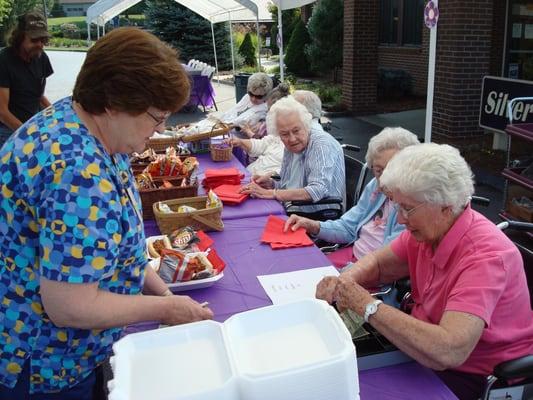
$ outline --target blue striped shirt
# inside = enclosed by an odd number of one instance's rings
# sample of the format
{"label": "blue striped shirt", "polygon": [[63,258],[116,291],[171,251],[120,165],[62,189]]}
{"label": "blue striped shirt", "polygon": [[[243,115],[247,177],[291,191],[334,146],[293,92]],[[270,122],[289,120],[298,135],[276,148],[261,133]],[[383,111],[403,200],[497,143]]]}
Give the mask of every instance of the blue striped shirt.
{"label": "blue striped shirt", "polygon": [[[310,132],[309,143],[300,156],[285,149],[280,172],[281,179],[276,187],[280,189],[295,189],[304,188],[308,193],[313,201],[318,201],[326,197],[339,197],[345,200],[345,168],[343,151],[339,143],[329,134],[323,131],[319,124],[313,122]],[[302,211],[309,212],[317,211],[329,207],[324,205],[302,207]],[[295,168],[294,164],[300,166]]]}

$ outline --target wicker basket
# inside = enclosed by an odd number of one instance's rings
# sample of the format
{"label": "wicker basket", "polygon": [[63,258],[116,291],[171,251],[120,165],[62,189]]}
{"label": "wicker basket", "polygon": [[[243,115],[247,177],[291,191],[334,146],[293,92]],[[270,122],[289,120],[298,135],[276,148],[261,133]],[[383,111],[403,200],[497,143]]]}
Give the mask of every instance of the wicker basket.
{"label": "wicker basket", "polygon": [[220,122],[214,125],[213,126],[210,131],[199,133],[185,135],[181,137],[181,141],[185,142],[189,142],[198,141],[218,136],[223,135],[229,132],[234,126],[226,124]]}
{"label": "wicker basket", "polygon": [[166,138],[149,138],[146,143],[146,148],[152,148],[155,152],[164,153],[168,147],[175,147],[179,144],[180,138],[178,137],[170,137]]}
{"label": "wicker basket", "polygon": [[[185,226],[191,226],[194,230],[214,231],[222,231],[224,227],[221,217],[222,211],[222,204],[214,208],[206,209],[207,196],[200,196],[198,197],[192,197],[163,201],[162,203],[168,205],[170,209],[174,211],[173,213],[164,213],[159,210],[158,203],[153,203],[153,211],[158,226],[162,234],[169,234],[178,229]],[[197,211],[178,213],[177,208],[184,205],[194,207]]]}
{"label": "wicker basket", "polygon": [[231,144],[211,143],[210,148],[211,159],[216,162],[226,161],[230,161],[233,155],[232,153],[233,147]]}
{"label": "wicker basket", "polygon": [[198,192],[198,183],[196,180],[193,184],[186,186],[179,186],[184,178],[185,177],[178,177],[173,176],[169,177],[154,177],[153,179],[154,183],[158,186],[162,185],[163,181],[168,181],[176,187],[168,188],[162,188],[143,190],[139,190],[143,209],[143,220],[149,220],[154,219],[153,204],[165,200],[181,198],[185,197],[196,196]]}
{"label": "wicker basket", "polygon": [[[132,162],[131,164],[131,168],[134,176],[144,172],[144,171],[150,164],[150,162]],[[183,162],[186,158],[195,156],[192,154],[188,154],[186,155],[179,155],[179,159]],[[168,178],[178,178],[178,176],[173,176],[171,177],[165,177]],[[168,180],[170,179],[166,179],[164,180]]]}

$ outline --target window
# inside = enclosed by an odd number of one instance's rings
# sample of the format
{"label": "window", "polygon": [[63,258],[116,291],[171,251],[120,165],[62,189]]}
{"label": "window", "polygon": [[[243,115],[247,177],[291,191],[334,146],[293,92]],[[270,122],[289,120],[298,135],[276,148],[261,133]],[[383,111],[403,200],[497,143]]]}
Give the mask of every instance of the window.
{"label": "window", "polygon": [[396,45],[400,46],[407,45],[420,45],[422,42],[423,16],[424,0],[380,0],[380,43]]}

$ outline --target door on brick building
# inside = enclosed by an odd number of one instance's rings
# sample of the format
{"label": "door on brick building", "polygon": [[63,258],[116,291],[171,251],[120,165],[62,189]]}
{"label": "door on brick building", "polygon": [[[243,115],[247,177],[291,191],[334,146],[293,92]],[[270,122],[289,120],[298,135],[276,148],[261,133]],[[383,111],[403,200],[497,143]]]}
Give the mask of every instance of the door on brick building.
{"label": "door on brick building", "polygon": [[510,78],[517,79],[533,80],[533,0],[509,0],[507,43],[507,59],[505,71],[505,75]]}

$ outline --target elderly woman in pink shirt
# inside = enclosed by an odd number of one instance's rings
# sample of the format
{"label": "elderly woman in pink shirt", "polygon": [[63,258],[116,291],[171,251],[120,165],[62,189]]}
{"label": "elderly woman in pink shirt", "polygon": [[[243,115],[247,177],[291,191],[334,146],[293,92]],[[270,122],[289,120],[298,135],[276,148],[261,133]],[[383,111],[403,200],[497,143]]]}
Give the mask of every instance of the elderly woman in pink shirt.
{"label": "elderly woman in pink shirt", "polygon": [[[388,164],[381,177],[381,185],[392,197],[398,210],[398,222],[406,225],[406,230],[391,243],[357,261],[354,267],[342,273],[339,278],[329,277],[323,279],[317,287],[317,297],[355,311],[405,353],[422,364],[433,369],[460,399],[476,399],[481,395],[485,378],[501,362],[533,353],[533,316],[521,255],[515,246],[493,223],[471,208],[469,202],[474,189],[471,170],[457,150],[450,146],[430,143],[407,147],[399,152]],[[392,282],[403,277],[410,277],[414,304],[410,315],[374,299],[363,287]]]}

